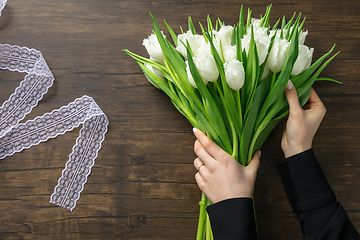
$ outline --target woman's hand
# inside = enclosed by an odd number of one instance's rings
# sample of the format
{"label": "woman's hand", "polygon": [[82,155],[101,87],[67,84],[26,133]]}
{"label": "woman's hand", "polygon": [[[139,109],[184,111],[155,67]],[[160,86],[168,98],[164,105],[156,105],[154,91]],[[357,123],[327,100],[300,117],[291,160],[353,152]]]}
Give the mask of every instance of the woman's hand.
{"label": "woman's hand", "polygon": [[252,197],[258,168],[260,164],[260,151],[255,153],[249,165],[245,167],[241,165],[230,155],[223,150],[208,138],[204,133],[199,130],[194,128],[194,133],[197,138],[194,146],[194,150],[198,157],[194,161],[194,165],[198,171],[195,176],[196,181],[199,187],[213,204],[226,199],[242,197]]}
{"label": "woman's hand", "polygon": [[287,121],[286,126],[282,138],[281,146],[283,150],[284,154],[286,158],[310,149],[312,146],[312,141],[315,134],[326,112],[326,109],[322,102],[314,90],[315,89],[311,89],[311,93],[308,101],[302,109],[299,102],[297,93],[293,84],[290,80],[285,90],[286,97],[288,101],[290,109],[289,117]]}

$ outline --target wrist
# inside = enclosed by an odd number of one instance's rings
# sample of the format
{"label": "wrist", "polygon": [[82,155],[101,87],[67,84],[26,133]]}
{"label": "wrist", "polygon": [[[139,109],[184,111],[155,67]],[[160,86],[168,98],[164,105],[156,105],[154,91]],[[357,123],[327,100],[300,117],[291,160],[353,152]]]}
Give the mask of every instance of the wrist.
{"label": "wrist", "polygon": [[306,145],[302,146],[302,145],[291,146],[283,148],[283,150],[285,158],[287,158],[303,152],[312,148],[311,143],[310,145]]}

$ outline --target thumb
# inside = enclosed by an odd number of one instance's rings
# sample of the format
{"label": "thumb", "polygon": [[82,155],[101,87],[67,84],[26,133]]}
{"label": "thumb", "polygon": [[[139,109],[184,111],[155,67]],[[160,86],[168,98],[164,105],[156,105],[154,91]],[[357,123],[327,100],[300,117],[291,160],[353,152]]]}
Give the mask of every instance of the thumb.
{"label": "thumb", "polygon": [[302,109],[300,105],[296,89],[295,88],[293,83],[289,80],[287,85],[285,89],[285,92],[287,100],[289,104],[290,111],[290,115],[291,115],[292,111],[293,113],[298,111]]}
{"label": "thumb", "polygon": [[260,161],[261,151],[259,150],[256,152],[255,152],[250,162],[246,168],[248,169],[255,174],[256,174],[260,165]]}

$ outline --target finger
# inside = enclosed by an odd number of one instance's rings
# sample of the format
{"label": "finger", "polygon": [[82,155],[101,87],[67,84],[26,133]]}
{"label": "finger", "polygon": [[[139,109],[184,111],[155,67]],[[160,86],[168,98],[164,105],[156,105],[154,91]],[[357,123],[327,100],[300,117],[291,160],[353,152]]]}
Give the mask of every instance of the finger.
{"label": "finger", "polygon": [[324,108],[325,111],[325,107],[323,103],[313,88],[311,88],[311,93],[308,101],[310,109],[315,106],[316,107]]}
{"label": "finger", "polygon": [[204,164],[201,160],[200,158],[196,158],[194,161],[194,166],[198,172],[199,167]]}
{"label": "finger", "polygon": [[289,104],[290,111],[289,115],[291,116],[291,115],[299,113],[302,109],[300,105],[298,97],[297,92],[291,80],[289,80],[286,89],[285,87],[285,92],[287,100]]}
{"label": "finger", "polygon": [[248,163],[247,169],[251,171],[252,173],[256,174],[260,165],[260,163],[261,151],[259,150],[260,151],[256,151],[253,156],[249,164]]}
{"label": "finger", "polygon": [[216,160],[222,159],[224,156],[225,151],[223,150],[216,144],[212,141],[201,131],[195,128],[194,127],[193,131],[195,135],[206,152],[210,155]]}
{"label": "finger", "polygon": [[212,164],[210,163],[215,161],[215,160],[204,148],[201,144],[199,140],[196,140],[194,146],[194,151],[198,157],[201,161],[203,163],[207,165]]}
{"label": "finger", "polygon": [[311,88],[311,91],[310,96],[308,102],[313,103],[318,103],[322,104],[322,101],[321,100],[313,88]]}
{"label": "finger", "polygon": [[205,184],[205,182],[202,176],[201,176],[199,172],[198,171],[195,175],[195,179],[197,183],[199,188],[200,188],[200,190],[204,192]]}

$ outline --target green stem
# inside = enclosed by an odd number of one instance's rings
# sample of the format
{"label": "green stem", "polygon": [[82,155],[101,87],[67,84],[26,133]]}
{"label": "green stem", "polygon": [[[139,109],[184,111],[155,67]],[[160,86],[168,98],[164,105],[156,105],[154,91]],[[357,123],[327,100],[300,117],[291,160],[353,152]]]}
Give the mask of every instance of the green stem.
{"label": "green stem", "polygon": [[220,99],[224,102],[223,100],[224,98],[222,91],[218,82],[217,80],[215,83],[214,81],[214,84],[220,96]]}
{"label": "green stem", "polygon": [[233,138],[233,148],[232,157],[234,157],[237,161],[238,159],[238,149],[239,147],[237,134],[233,123],[230,122]]}
{"label": "green stem", "polygon": [[272,80],[270,89],[274,86],[276,79],[276,74],[277,73],[273,72]]}
{"label": "green stem", "polygon": [[242,109],[241,104],[240,91],[237,91],[236,98],[238,108],[239,114],[240,124],[242,128],[243,123],[242,114]]}
{"label": "green stem", "polygon": [[202,194],[201,200],[199,203],[200,207],[199,220],[198,225],[197,236],[196,240],[203,240],[204,232],[204,226],[207,213],[206,212],[207,198],[205,194],[203,192]]}
{"label": "green stem", "polygon": [[257,222],[257,218],[255,208],[255,204],[254,197],[252,197],[253,205],[253,209],[255,221],[255,225],[257,234],[257,239],[259,239],[258,228]]}
{"label": "green stem", "polygon": [[[210,220],[208,214],[206,216],[206,240],[211,240],[213,239],[211,225]],[[211,201],[210,203],[209,199],[207,199],[207,206],[211,205]]]}

